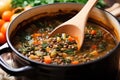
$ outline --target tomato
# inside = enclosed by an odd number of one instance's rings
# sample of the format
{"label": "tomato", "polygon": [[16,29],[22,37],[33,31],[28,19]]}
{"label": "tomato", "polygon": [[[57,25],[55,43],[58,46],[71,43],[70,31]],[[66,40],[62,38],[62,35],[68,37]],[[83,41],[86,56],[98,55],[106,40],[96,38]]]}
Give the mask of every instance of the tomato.
{"label": "tomato", "polygon": [[1,30],[1,32],[5,35],[6,35],[6,31],[10,22],[6,22],[2,25]]}
{"label": "tomato", "polygon": [[3,12],[7,10],[11,10],[12,9],[11,2],[13,0],[0,0],[0,16],[1,16]]}
{"label": "tomato", "polygon": [[6,37],[1,31],[0,33],[0,44],[2,44],[6,42]]}
{"label": "tomato", "polygon": [[10,21],[11,17],[13,14],[13,12],[11,11],[4,11],[2,15],[2,19],[6,21]]}
{"label": "tomato", "polygon": [[0,19],[0,29],[5,22],[4,20]]}

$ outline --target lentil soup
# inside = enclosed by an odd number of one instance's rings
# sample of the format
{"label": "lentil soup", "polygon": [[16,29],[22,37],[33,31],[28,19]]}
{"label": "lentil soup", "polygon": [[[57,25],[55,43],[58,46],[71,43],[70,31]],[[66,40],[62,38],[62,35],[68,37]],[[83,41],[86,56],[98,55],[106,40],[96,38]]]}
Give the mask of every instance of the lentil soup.
{"label": "lentil soup", "polygon": [[115,47],[115,41],[112,35],[106,30],[100,26],[96,24],[89,22],[87,24],[85,28],[85,35],[84,42],[81,49],[78,51],[77,47],[76,38],[67,34],[64,33],[60,34],[56,34],[55,36],[48,38],[50,32],[58,25],[62,23],[72,17],[74,15],[69,14],[65,15],[60,15],[62,14],[54,16],[49,16],[43,17],[39,19],[33,21],[24,25],[18,24],[21,26],[28,26],[21,30],[19,29],[15,35],[14,35],[15,37],[13,41],[13,43],[15,47],[21,54],[30,59],[41,63],[50,64],[60,65],[81,64],[98,59],[102,57]]}

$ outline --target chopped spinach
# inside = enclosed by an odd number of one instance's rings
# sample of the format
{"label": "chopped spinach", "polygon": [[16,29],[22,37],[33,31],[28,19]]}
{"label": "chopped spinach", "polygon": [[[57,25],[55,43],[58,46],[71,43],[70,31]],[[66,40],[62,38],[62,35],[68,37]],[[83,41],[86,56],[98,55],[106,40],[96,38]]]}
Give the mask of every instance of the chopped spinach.
{"label": "chopped spinach", "polygon": [[102,41],[98,46],[101,50],[105,50],[107,45],[108,44],[104,41]]}
{"label": "chopped spinach", "polygon": [[42,46],[43,50],[44,49],[48,46],[48,43],[43,43]]}
{"label": "chopped spinach", "polygon": [[68,49],[64,51],[65,53],[70,54],[74,54],[74,50],[72,49]]}

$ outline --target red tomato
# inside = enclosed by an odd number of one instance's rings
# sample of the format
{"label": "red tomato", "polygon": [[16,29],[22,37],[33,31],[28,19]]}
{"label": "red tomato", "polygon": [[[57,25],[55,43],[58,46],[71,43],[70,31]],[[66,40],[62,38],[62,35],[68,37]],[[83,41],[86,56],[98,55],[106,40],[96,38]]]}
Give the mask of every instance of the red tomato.
{"label": "red tomato", "polygon": [[2,19],[6,21],[10,21],[11,17],[13,14],[13,12],[11,11],[4,11],[2,15]]}
{"label": "red tomato", "polygon": [[1,31],[0,33],[0,44],[4,44],[6,41],[6,37]]}
{"label": "red tomato", "polygon": [[2,25],[1,30],[1,32],[5,35],[6,35],[6,31],[10,22],[6,22]]}
{"label": "red tomato", "polygon": [[0,29],[5,22],[4,20],[0,19]]}

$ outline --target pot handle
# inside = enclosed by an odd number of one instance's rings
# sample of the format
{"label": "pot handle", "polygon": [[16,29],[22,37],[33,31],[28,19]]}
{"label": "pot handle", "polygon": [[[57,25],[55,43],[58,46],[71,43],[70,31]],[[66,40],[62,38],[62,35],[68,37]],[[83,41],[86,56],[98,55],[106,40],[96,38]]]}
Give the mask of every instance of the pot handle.
{"label": "pot handle", "polygon": [[[5,60],[4,62],[4,59],[0,56],[0,67],[6,72],[11,75],[16,76],[21,76],[25,75],[30,72],[33,68],[32,66],[26,66],[19,68],[14,68],[9,65]],[[11,50],[7,43],[3,44],[0,48],[0,55],[1,55],[4,53],[9,52]]]}
{"label": "pot handle", "polygon": [[104,9],[109,12],[113,15],[117,17],[120,16],[120,3],[114,3],[110,8]]}

